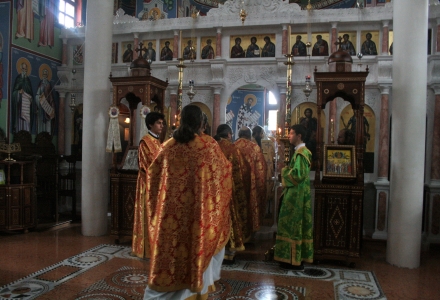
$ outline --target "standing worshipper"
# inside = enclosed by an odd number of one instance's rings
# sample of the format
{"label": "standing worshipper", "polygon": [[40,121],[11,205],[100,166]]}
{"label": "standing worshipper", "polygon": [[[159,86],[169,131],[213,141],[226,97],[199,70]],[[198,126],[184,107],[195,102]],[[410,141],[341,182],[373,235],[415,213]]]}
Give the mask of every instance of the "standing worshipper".
{"label": "standing worshipper", "polygon": [[290,144],[295,145],[295,151],[291,159],[289,166],[285,167],[281,170],[282,182],[284,189],[283,199],[280,205],[274,259],[280,262],[280,268],[303,271],[304,267],[303,262],[313,262],[313,241],[312,214],[310,184],[310,180],[309,175],[311,166],[312,154],[306,147],[303,141],[303,137],[306,133],[304,126],[298,124],[290,127],[289,140]]}
{"label": "standing worshipper", "polygon": [[251,141],[252,135],[251,129],[247,127],[243,127],[239,132],[239,139],[234,143],[244,157],[246,164],[243,170],[243,184],[245,188],[245,193],[249,200],[249,204],[248,223],[251,224],[253,233],[254,232],[258,231],[263,220],[266,203],[266,178],[267,166],[262,152],[259,146],[255,143]]}
{"label": "standing worshipper", "polygon": [[140,141],[138,152],[138,161],[139,169],[137,181],[134,214],[134,220],[132,246],[132,254],[140,258],[150,258],[150,251],[148,235],[148,231],[145,200],[147,191],[146,172],[154,159],[160,151],[162,147],[159,138],[164,126],[165,117],[162,113],[156,112],[151,112],[146,115],[145,122],[148,129],[148,132]]}
{"label": "standing worshipper", "polygon": [[218,126],[215,137],[224,155],[232,164],[232,180],[233,178],[232,198],[230,207],[231,223],[231,231],[230,238],[225,250],[224,264],[230,264],[234,263],[236,251],[246,250],[244,244],[251,239],[253,232],[251,224],[248,224],[248,199],[244,189],[242,173],[245,167],[244,157],[232,142],[232,130],[230,126],[226,124],[222,124]]}
{"label": "standing worshipper", "polygon": [[[253,138],[258,145],[261,149],[264,159],[266,163],[266,199],[264,203],[269,203],[273,198],[273,191],[274,181],[271,179],[274,175],[274,168],[275,146],[273,141],[268,138],[263,127],[257,124],[252,130],[252,134]],[[264,217],[264,213],[262,216]]]}
{"label": "standing worshipper", "polygon": [[202,110],[194,105],[188,105],[182,109],[180,125],[174,133],[172,138],[165,142],[162,149],[149,168],[147,174],[147,192],[145,202],[147,206],[151,254],[148,284],[144,294],[144,300],[153,299],[207,299],[208,293],[215,289],[214,282],[220,279],[221,266],[224,255],[224,248],[229,239],[230,227],[230,218],[229,207],[232,194],[232,167],[215,140],[207,135],[200,136],[202,123]]}

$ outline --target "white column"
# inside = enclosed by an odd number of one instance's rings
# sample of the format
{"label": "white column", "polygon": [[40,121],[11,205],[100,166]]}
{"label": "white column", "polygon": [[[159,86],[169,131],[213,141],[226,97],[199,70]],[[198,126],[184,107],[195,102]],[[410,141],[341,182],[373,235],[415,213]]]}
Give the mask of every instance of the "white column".
{"label": "white column", "polygon": [[83,107],[82,189],[81,211],[82,215],[82,234],[86,236],[98,236],[107,234],[107,210],[109,198],[109,177],[108,173],[110,158],[110,154],[105,152],[109,116],[108,111],[110,105],[109,92],[111,84],[108,78],[111,70],[112,23],[113,17],[113,0],[103,0],[101,1],[89,1],[87,7],[87,24],[85,30],[84,94]]}
{"label": "white column", "polygon": [[[386,258],[388,262],[399,267],[416,268],[420,266],[420,257],[422,230],[422,223],[425,153],[425,133],[427,78],[427,48],[428,12],[428,0],[394,0],[393,5],[394,44],[393,49],[393,100],[392,110],[390,194],[387,251]],[[408,20],[418,20],[418,26],[413,26]]]}

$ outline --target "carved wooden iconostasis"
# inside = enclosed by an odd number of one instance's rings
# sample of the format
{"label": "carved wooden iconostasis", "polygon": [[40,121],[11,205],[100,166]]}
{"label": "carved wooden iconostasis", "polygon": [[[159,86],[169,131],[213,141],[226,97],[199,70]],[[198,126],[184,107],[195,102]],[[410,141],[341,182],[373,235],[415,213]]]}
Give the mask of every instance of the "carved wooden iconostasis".
{"label": "carved wooden iconostasis", "polygon": [[[150,75],[149,69],[146,76],[118,77],[109,76],[113,86],[113,106],[117,106],[119,110],[118,122],[119,124],[122,149],[121,153],[113,153],[113,164],[110,172],[111,204],[112,217],[111,222],[111,234],[116,237],[116,243],[123,237],[131,238],[133,229],[135,200],[136,196],[136,185],[138,169],[137,159],[137,152],[139,141],[137,137],[140,130],[137,124],[141,123],[136,121],[139,117],[141,122],[146,122],[140,115],[140,107],[145,106],[151,111],[165,112],[164,99],[165,101],[165,90],[168,86],[168,82],[163,81]],[[162,143],[166,138],[167,124],[164,127],[160,138]],[[128,118],[130,119],[129,123],[124,122]]]}
{"label": "carved wooden iconostasis", "polygon": [[[351,72],[351,67],[349,71],[335,72],[315,72],[314,76],[317,87],[317,121],[316,150],[317,156],[315,160],[316,169],[323,172],[315,172],[314,237],[314,257],[315,261],[326,260],[342,260],[353,266],[360,257],[360,246],[362,235],[362,220],[364,185],[364,169],[363,165],[364,145],[364,112],[365,82],[368,72]],[[321,131],[323,127],[321,116],[326,105],[332,101],[336,101],[337,96],[349,102],[353,108],[356,127],[355,145],[337,145],[334,137],[336,133],[334,119],[328,125],[332,137],[329,143],[324,145],[323,135]]]}

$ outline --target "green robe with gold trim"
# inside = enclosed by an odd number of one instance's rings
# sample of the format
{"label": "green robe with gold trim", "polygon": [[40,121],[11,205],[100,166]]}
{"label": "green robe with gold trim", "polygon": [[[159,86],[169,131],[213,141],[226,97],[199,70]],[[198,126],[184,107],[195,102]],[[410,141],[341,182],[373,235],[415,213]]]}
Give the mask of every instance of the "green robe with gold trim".
{"label": "green robe with gold trim", "polygon": [[284,167],[281,172],[282,178],[282,184],[284,188],[284,196],[281,204],[279,216],[274,259],[278,261],[288,263],[296,266],[300,265],[302,261],[309,262],[313,262],[313,242],[312,213],[310,183],[309,175],[311,166],[312,154],[306,147],[301,147],[295,151],[288,167]]}

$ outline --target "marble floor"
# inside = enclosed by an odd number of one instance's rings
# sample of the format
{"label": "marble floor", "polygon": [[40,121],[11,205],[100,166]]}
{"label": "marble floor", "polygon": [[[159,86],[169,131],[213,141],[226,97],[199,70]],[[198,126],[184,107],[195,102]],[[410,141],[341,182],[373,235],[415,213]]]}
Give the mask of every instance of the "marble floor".
{"label": "marble floor", "polygon": [[[306,274],[290,271],[281,271],[276,264],[264,262],[264,254],[274,242],[269,239],[258,239],[247,245],[247,250],[236,256],[236,264],[222,268],[222,286],[232,285],[236,282],[251,284],[258,295],[258,287],[270,282],[274,285],[297,287],[299,298],[284,298],[288,299],[440,299],[440,245],[433,245],[426,251],[422,251],[421,266],[416,269],[405,269],[392,266],[385,261],[386,242],[364,239],[361,259],[353,269],[340,264],[326,262],[319,265],[306,265]],[[79,293],[89,286],[93,286],[98,278],[103,278],[110,273],[119,270],[118,259],[128,259],[129,241],[115,246],[114,238],[108,235],[97,237],[86,237],[81,235],[81,226],[78,222],[53,230],[35,230],[28,233],[0,233],[0,288],[4,288],[21,280],[45,273],[46,278],[52,276],[62,278],[62,293],[52,292],[38,297],[35,299],[76,299]],[[61,272],[68,272],[71,267],[68,263],[88,256],[92,251],[94,256],[103,255],[109,260],[115,257],[111,262],[89,270],[89,277],[66,278]],[[129,268],[141,270],[147,262],[133,259],[129,263]],[[60,266],[57,271],[47,272],[53,265]],[[224,299],[223,296],[214,295],[209,299]],[[372,291],[368,297],[363,292]],[[0,295],[0,299],[11,299],[11,297],[5,298]],[[260,299],[255,296],[247,299]],[[363,285],[361,281],[370,282]],[[245,299],[237,297],[232,299]]]}

